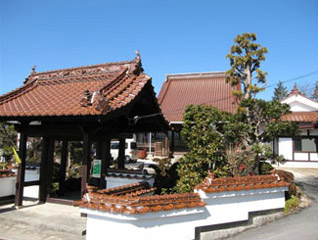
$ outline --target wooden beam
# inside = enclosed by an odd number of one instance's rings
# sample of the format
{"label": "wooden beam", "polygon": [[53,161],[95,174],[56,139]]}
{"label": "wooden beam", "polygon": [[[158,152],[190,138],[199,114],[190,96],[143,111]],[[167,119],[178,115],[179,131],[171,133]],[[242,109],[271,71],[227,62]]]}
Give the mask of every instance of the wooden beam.
{"label": "wooden beam", "polygon": [[60,173],[59,186],[59,193],[62,197],[64,194],[65,190],[65,186],[66,168],[68,152],[68,141],[64,140],[63,142],[62,140],[61,157]]}
{"label": "wooden beam", "polygon": [[40,181],[27,181],[29,182],[24,182],[24,187],[38,185],[40,184]]}
{"label": "wooden beam", "polygon": [[120,138],[119,141],[118,159],[117,160],[118,169],[124,169],[124,165],[125,151],[125,138]]}
{"label": "wooden beam", "polygon": [[40,162],[40,179],[39,196],[39,200],[41,203],[45,203],[46,201],[47,187],[46,189],[47,179],[47,163],[48,153],[49,139],[47,138],[43,138],[42,141],[41,164]]}
{"label": "wooden beam", "polygon": [[89,183],[90,172],[91,158],[90,159],[91,151],[91,142],[89,134],[87,132],[83,132],[83,150],[82,169],[81,190],[81,196],[86,193],[86,184]]}
{"label": "wooden beam", "polygon": [[20,165],[18,169],[17,182],[16,186],[15,205],[16,207],[22,206],[23,198],[23,193],[25,174],[26,157],[26,153],[27,135],[23,132],[20,133],[19,150],[19,156],[21,161]]}

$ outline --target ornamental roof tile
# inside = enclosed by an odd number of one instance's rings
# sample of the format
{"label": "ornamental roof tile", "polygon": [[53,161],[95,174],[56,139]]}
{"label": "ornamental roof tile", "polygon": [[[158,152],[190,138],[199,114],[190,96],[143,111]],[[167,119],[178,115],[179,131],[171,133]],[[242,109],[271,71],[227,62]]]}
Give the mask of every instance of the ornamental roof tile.
{"label": "ornamental roof tile", "polygon": [[235,177],[219,178],[215,178],[210,174],[203,182],[195,187],[198,191],[199,189],[205,192],[210,193],[230,191],[241,191],[246,190],[266,188],[285,187],[289,186],[289,183],[283,181],[276,175],[267,175],[251,176]]}
{"label": "ornamental roof tile", "polygon": [[146,184],[141,182],[122,186],[116,188],[106,189],[94,192],[90,192],[80,201],[74,201],[74,205],[76,205],[85,208],[116,213],[121,213],[130,215],[133,214],[142,214],[161,211],[169,211],[175,209],[188,208],[201,207],[205,206],[206,203],[201,200],[199,194],[195,193],[174,194],[166,195],[157,195],[147,196],[148,194],[153,192],[156,188],[151,188]]}
{"label": "ornamental roof tile", "polygon": [[313,124],[318,123],[318,112],[292,112],[294,113],[287,114],[281,117],[281,120],[284,121],[298,122],[302,122],[313,123]]}
{"label": "ornamental roof tile", "polygon": [[21,87],[0,97],[0,117],[25,117],[64,116],[103,115],[109,112],[122,107],[126,105],[133,100],[151,79],[147,74],[143,73],[139,53],[136,58],[130,61],[110,63],[86,66],[50,71],[36,73],[33,71]]}
{"label": "ornamental roof tile", "polygon": [[166,80],[163,84],[160,92],[158,96],[158,100],[163,113],[166,119],[170,122],[178,122],[182,120],[185,107],[190,104],[201,105],[208,105],[216,107],[221,110],[227,111],[233,113],[237,110],[237,103],[236,99],[232,94],[232,90],[240,90],[240,86],[233,87],[228,83],[226,83],[225,78],[226,77],[224,72],[209,72],[207,73],[199,73],[177,74],[167,75]]}
{"label": "ornamental roof tile", "polygon": [[0,172],[0,178],[13,177],[15,177],[16,176],[14,172],[13,172],[9,169],[1,169]]}

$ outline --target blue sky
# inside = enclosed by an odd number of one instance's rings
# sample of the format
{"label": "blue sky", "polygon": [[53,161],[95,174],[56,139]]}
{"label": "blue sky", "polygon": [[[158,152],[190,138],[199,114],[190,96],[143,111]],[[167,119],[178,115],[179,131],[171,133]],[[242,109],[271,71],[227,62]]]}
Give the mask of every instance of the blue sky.
{"label": "blue sky", "polygon": [[[290,90],[294,84],[294,78],[309,74],[309,76],[295,80],[300,85],[313,87],[318,77],[318,5],[316,0],[247,0],[171,1],[150,1],[93,0],[87,1],[77,0],[33,1],[0,0],[0,95],[21,86],[24,79],[28,76],[33,65],[37,66],[36,71],[43,71],[116,61],[130,60],[134,58],[136,49],[140,50],[144,70],[152,77],[156,92],[159,92],[166,74],[176,73],[222,71],[229,69],[229,62],[225,57],[228,53],[235,37],[242,32],[256,32],[259,43],[268,48],[269,52],[261,68],[268,73],[268,85],[276,85],[279,80],[286,81],[285,85]],[[264,93],[259,94],[260,98],[271,99],[274,87],[269,87]]]}

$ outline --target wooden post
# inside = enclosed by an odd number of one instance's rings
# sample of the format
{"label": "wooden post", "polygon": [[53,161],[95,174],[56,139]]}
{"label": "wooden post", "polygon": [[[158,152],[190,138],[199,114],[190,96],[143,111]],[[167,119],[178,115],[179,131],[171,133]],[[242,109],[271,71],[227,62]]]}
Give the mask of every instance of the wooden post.
{"label": "wooden post", "polygon": [[90,160],[91,150],[91,143],[90,138],[88,133],[84,132],[83,135],[83,150],[82,169],[81,188],[81,196],[86,193],[86,184],[89,183],[90,172],[91,158]]}
{"label": "wooden post", "polygon": [[118,169],[124,169],[124,165],[125,151],[125,138],[120,138],[119,141],[119,146],[118,161]]}
{"label": "wooden post", "polygon": [[46,186],[47,190],[46,193],[48,199],[50,197],[52,192],[53,174],[54,156],[54,150],[55,140],[53,139],[49,139],[48,148],[47,165],[47,181]]}
{"label": "wooden post", "polygon": [[61,158],[60,173],[59,190],[59,195],[63,196],[65,191],[65,185],[66,169],[68,150],[67,152],[68,145],[68,142],[65,140],[62,141]]}
{"label": "wooden post", "polygon": [[169,135],[165,134],[164,147],[165,150],[164,153],[165,156],[169,155],[169,143],[168,136]]}
{"label": "wooden post", "polygon": [[107,172],[108,167],[109,169],[111,156],[110,151],[110,138],[108,137],[102,142],[101,147],[101,156],[100,154],[101,160],[101,176],[99,188],[102,189],[106,188],[106,181],[105,179]]}
{"label": "wooden post", "polygon": [[98,141],[96,144],[96,159],[101,159],[102,143],[103,145],[102,141]]}
{"label": "wooden post", "polygon": [[174,157],[173,154],[174,156],[175,146],[175,130],[173,129],[172,128],[171,135],[170,150],[169,157],[173,158]]}
{"label": "wooden post", "polygon": [[21,132],[20,134],[19,149],[19,155],[21,162],[18,171],[16,189],[15,202],[15,206],[20,207],[18,206],[22,206],[23,198],[23,192],[25,176],[26,155],[26,148],[27,140],[27,136],[25,133]]}
{"label": "wooden post", "polygon": [[40,177],[39,196],[39,202],[44,203],[46,202],[46,197],[47,191],[46,187],[47,179],[47,164],[49,140],[48,138],[43,138],[42,141],[41,164],[40,162]]}

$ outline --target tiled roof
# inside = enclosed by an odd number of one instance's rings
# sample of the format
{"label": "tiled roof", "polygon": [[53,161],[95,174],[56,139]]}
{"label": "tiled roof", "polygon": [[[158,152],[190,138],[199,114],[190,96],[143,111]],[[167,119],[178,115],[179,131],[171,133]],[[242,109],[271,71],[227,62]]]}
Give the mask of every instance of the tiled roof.
{"label": "tiled roof", "polygon": [[314,123],[318,123],[318,112],[292,112],[294,113],[287,114],[282,116],[281,119],[283,121],[301,122]]}
{"label": "tiled roof", "polygon": [[139,53],[136,58],[130,61],[101,64],[36,73],[32,72],[25,82],[23,86],[0,97],[0,117],[61,116],[101,115],[122,107],[131,102],[151,79],[148,75],[143,73]]}
{"label": "tiled roof", "polygon": [[210,193],[218,192],[233,191],[238,191],[256,189],[267,188],[286,187],[290,184],[280,180],[279,175],[265,175],[241,177],[214,178],[210,175],[200,184],[195,187],[195,189],[200,189],[205,192]]}
{"label": "tiled roof", "polygon": [[[136,187],[140,187],[142,186],[141,182],[136,184],[132,184],[126,185],[116,188],[103,190],[95,192],[90,192],[83,198],[81,202],[74,202],[74,205],[78,205],[83,208],[110,212],[117,213],[121,213],[130,215],[133,214],[143,214],[151,212],[166,211],[176,209],[187,208],[202,207],[206,205],[200,198],[199,194],[195,193],[174,194],[166,195],[161,195],[143,196],[150,192],[146,190],[148,189],[144,185],[144,189],[137,190],[137,192],[143,192],[143,194],[139,195],[129,191]],[[118,194],[121,192],[126,193],[128,190],[128,194]]]}
{"label": "tiled roof", "polygon": [[0,178],[12,177],[16,176],[15,173],[8,169],[3,169],[5,170],[1,169],[0,172]]}
{"label": "tiled roof", "polygon": [[221,110],[227,111],[232,113],[236,112],[237,104],[236,100],[231,91],[240,89],[239,84],[235,89],[225,81],[225,72],[212,72],[210,73],[199,73],[181,74],[167,75],[166,80],[163,84],[160,92],[158,96],[158,100],[163,113],[166,119],[170,122],[175,122],[182,121],[182,119],[185,107],[190,104],[201,105],[209,105],[214,106]]}
{"label": "tiled roof", "polygon": [[150,188],[148,182],[140,182],[136,183],[128,184],[126,185],[108,189],[98,190],[97,193],[100,193],[105,195],[124,196],[140,196],[145,194],[152,193],[157,189],[155,188]]}
{"label": "tiled roof", "polygon": [[288,95],[288,97],[292,96],[293,95],[299,95],[306,96],[306,95],[299,91],[297,87],[296,83],[294,83],[294,87]]}

